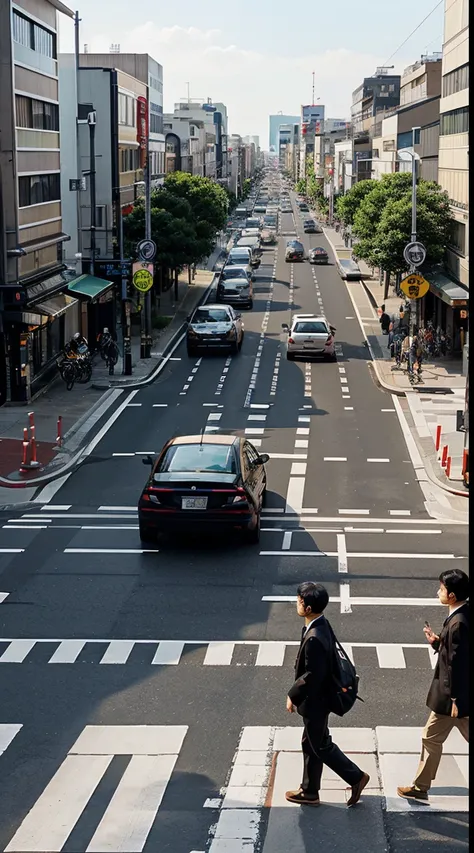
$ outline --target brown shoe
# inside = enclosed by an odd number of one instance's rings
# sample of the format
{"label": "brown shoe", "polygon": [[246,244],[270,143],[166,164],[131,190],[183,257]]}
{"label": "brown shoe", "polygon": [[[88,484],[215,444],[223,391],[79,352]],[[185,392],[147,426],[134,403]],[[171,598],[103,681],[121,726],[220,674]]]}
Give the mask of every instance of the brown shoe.
{"label": "brown shoe", "polygon": [[300,804],[316,806],[320,805],[319,794],[311,794],[305,793],[301,788],[295,791],[287,791],[285,795],[286,800],[293,803]]}
{"label": "brown shoe", "polygon": [[347,803],[348,807],[353,806],[359,802],[363,789],[366,787],[370,779],[370,777],[367,773],[363,773],[363,775],[359,782],[352,786],[351,791],[351,796]]}
{"label": "brown shoe", "polygon": [[424,791],[419,790],[413,785],[409,786],[403,787],[397,787],[397,794],[401,797],[407,799],[414,800],[426,803],[428,802],[428,793]]}

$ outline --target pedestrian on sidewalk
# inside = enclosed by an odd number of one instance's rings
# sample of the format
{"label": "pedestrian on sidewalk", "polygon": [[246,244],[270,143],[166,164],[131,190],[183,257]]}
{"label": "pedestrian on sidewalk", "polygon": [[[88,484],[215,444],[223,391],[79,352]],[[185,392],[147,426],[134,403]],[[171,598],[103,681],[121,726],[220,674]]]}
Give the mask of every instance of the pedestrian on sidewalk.
{"label": "pedestrian on sidewalk", "polygon": [[431,713],[422,734],[422,749],[418,768],[411,786],[397,788],[398,795],[403,798],[423,802],[428,802],[428,792],[436,775],[442,755],[443,744],[454,727],[458,728],[465,740],[469,741],[469,582],[468,575],[458,569],[443,571],[439,576],[440,586],[437,594],[440,602],[450,609],[439,636],[435,634],[427,621],[423,630],[428,641],[438,655],[437,662],[427,700],[427,705]]}
{"label": "pedestrian on sidewalk", "polygon": [[351,787],[351,796],[347,803],[349,807],[356,804],[369,780],[369,776],[347,757],[332,740],[328,727],[329,700],[334,642],[330,627],[323,613],[329,601],[328,591],[321,583],[308,582],[301,583],[297,590],[297,614],[306,621],[302,631],[301,641],[295,665],[295,681],[288,693],[287,710],[291,713],[297,711],[303,718],[304,727],[302,739],[302,747],[304,768],[302,783],[298,790],[286,792],[286,800],[294,803],[316,806],[320,804],[319,794],[323,765],[327,765]]}
{"label": "pedestrian on sidewalk", "polygon": [[392,321],[390,316],[385,309],[385,305],[381,305],[382,311],[379,320],[383,334],[388,334],[390,327]]}

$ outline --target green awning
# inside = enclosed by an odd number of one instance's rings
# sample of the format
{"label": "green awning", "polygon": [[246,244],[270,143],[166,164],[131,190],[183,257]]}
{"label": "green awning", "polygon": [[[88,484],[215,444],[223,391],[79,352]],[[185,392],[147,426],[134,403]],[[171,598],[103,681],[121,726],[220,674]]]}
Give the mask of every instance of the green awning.
{"label": "green awning", "polygon": [[431,292],[451,307],[462,307],[469,305],[469,291],[464,288],[448,277],[441,272],[432,272],[424,275],[429,283]]}
{"label": "green awning", "polygon": [[86,297],[92,301],[96,299],[107,290],[114,286],[113,282],[90,275],[86,274],[83,274],[68,284],[68,291],[73,295]]}

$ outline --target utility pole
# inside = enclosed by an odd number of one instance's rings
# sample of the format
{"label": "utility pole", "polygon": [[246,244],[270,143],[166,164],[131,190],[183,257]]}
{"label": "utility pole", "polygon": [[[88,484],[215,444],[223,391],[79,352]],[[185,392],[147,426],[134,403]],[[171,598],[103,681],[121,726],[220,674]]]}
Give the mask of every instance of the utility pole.
{"label": "utility pole", "polygon": [[96,118],[96,112],[92,111],[88,113],[90,153],[89,185],[90,193],[90,250],[91,254],[90,259],[90,273],[93,277],[95,273],[96,241],[96,180],[95,157],[95,140]]}
{"label": "utility pole", "polygon": [[[77,172],[77,177],[81,178],[82,174],[81,165],[78,113],[79,87],[80,46],[80,21],[79,12],[76,10],[74,18],[75,52],[75,79],[76,101],[76,150]],[[81,205],[81,193],[77,191],[76,196],[77,239],[78,243],[77,248],[78,254],[82,254],[82,238]],[[80,272],[82,275],[82,262]]]}
{"label": "utility pole", "polygon": [[[149,135],[148,130],[146,142],[146,158],[145,181],[145,239],[151,240],[151,169],[150,158]],[[145,351],[145,358],[150,358],[152,341],[151,330],[151,293],[149,290],[145,296],[145,334],[146,338]],[[147,102],[147,109],[149,108]]]}
{"label": "utility pole", "polygon": [[313,70],[312,75],[312,105],[314,105],[315,89],[315,73]]}

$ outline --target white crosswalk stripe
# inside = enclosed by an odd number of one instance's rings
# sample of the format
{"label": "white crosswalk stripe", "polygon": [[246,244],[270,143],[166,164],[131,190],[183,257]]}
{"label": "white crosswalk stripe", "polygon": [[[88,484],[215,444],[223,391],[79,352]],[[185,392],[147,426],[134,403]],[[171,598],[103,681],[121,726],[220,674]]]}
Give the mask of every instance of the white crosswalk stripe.
{"label": "white crosswalk stripe", "polygon": [[60,853],[81,817],[87,810],[96,791],[116,756],[126,756],[130,759],[86,849],[86,853],[140,853],[145,845],[188,730],[187,726],[86,726],[41,794],[5,849],[5,853],[40,853],[46,850],[52,853]]}
{"label": "white crosswalk stripe", "polygon": [[[86,663],[110,666],[133,664],[172,666],[182,665],[231,666],[280,667],[293,664],[292,655],[300,641],[266,641],[238,640],[232,641],[125,639],[0,639],[0,664],[12,664],[35,663],[36,655],[40,656],[41,663],[69,665],[79,663]],[[430,646],[425,643],[408,643],[398,644],[342,641],[342,645],[356,665],[367,665],[366,652],[372,650],[370,665],[384,669],[406,669],[410,667],[435,668],[436,656]],[[49,656],[47,660],[41,649],[47,646]]]}

